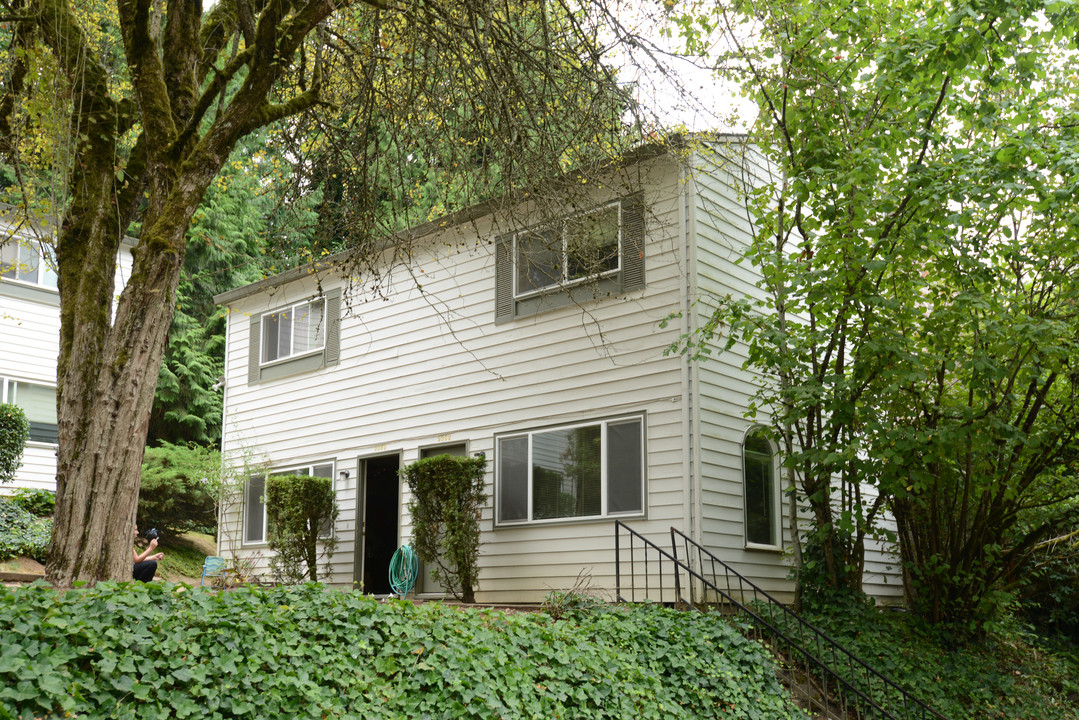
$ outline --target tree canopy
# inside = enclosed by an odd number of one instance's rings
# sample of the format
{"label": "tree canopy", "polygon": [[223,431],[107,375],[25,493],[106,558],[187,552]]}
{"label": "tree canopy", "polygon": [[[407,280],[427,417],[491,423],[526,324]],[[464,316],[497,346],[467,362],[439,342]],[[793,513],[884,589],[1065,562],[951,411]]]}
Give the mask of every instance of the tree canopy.
{"label": "tree canopy", "polygon": [[[444,186],[438,181],[468,165],[480,169],[476,187],[505,189],[522,186],[580,160],[577,147],[609,152],[620,136],[612,73],[600,63],[597,23],[606,15],[559,2],[520,5],[502,2],[335,2],[331,0],[223,0],[203,14],[201,3],[184,0],[92,0],[2,0],[5,43],[0,118],[8,175],[19,181],[15,199],[30,211],[60,218],[56,249],[62,310],[58,383],[59,440],[56,521],[46,576],[56,585],[129,576],[129,546],[144,440],[190,243],[189,230],[213,183],[242,140],[265,129],[286,152],[307,159],[296,187],[321,190],[327,203],[348,202],[357,215],[343,224],[324,213],[327,237],[337,238],[347,226],[352,245],[372,244],[386,226],[377,205]],[[132,272],[116,303],[113,280],[118,248],[124,235],[137,236]],[[426,199],[401,212],[407,218],[429,204]],[[317,177],[325,168],[340,168],[339,176]],[[184,302],[199,303],[193,288],[187,289]]]}
{"label": "tree canopy", "polygon": [[869,0],[839,5],[755,0],[736,4],[679,3],[674,20],[691,52],[724,51],[710,55],[721,75],[738,81],[760,108],[753,134],[776,168],[775,181],[751,198],[760,221],[749,259],[762,269],[765,303],[717,297],[717,326],[749,339],[751,364],[776,382],[762,386],[757,405],[768,410],[814,515],[804,567],[827,587],[859,589],[864,538],[880,530],[880,511],[889,507],[898,525],[908,599],[923,617],[967,626],[986,615],[1001,591],[1013,586],[1036,544],[1075,527],[1079,417],[1075,343],[1079,335],[1079,228],[1077,212],[1079,100],[1073,60],[1079,17],[1068,5],[1049,2],[880,3]]}

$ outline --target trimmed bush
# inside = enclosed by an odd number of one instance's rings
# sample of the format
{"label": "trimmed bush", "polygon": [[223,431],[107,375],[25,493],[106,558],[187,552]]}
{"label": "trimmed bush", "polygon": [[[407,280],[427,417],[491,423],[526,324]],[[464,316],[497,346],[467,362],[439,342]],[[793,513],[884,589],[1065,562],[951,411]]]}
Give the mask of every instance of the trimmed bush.
{"label": "trimmed bush", "polygon": [[154,527],[172,534],[217,527],[216,511],[215,482],[221,472],[221,459],[218,450],[196,445],[178,445],[162,442],[160,447],[146,449],[142,468],[137,517],[137,525],[142,531]]}
{"label": "trimmed bush", "polygon": [[486,501],[484,477],[487,460],[483,457],[469,458],[441,455],[417,461],[402,470],[411,495],[408,507],[413,526],[413,542],[416,553],[431,569],[432,576],[459,599],[468,603],[474,602],[475,589],[478,583],[479,524],[480,510]]}
{"label": "trimmed bush", "polygon": [[275,575],[280,582],[293,583],[307,581],[317,582],[319,578],[318,563],[323,558],[331,558],[336,547],[336,539],[333,535],[333,526],[339,514],[331,478],[302,475],[272,475],[267,478],[265,503],[269,533],[269,545],[274,554],[270,560]]}
{"label": "trimmed bush", "polygon": [[59,593],[42,584],[16,591],[0,590],[0,717],[137,717],[143,720],[174,718],[418,718],[494,720],[498,718],[586,718],[593,720],[651,718],[791,720],[801,717],[776,679],[772,658],[761,646],[746,639],[716,615],[683,612],[650,606],[600,608],[556,621],[546,614],[463,610],[436,603],[381,602],[356,592],[325,591],[313,585],[215,593],[160,583],[100,583],[93,589]]}
{"label": "trimmed bush", "polygon": [[52,519],[38,517],[20,506],[10,498],[0,496],[0,560],[23,556],[30,557],[40,562],[45,561],[52,530]]}
{"label": "trimmed bush", "polygon": [[12,404],[0,403],[0,483],[6,483],[12,481],[20,465],[23,452],[29,436],[29,423],[22,408]]}

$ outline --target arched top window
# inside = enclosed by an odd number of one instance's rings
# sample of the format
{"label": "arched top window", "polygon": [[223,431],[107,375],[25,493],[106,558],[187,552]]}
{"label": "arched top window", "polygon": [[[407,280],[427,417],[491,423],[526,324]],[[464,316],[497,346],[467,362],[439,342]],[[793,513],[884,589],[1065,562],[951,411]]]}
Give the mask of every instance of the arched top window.
{"label": "arched top window", "polygon": [[763,428],[749,432],[743,442],[744,491],[744,509],[745,537],[747,545],[779,546],[779,499],[777,485],[776,458],[772,444],[765,434]]}

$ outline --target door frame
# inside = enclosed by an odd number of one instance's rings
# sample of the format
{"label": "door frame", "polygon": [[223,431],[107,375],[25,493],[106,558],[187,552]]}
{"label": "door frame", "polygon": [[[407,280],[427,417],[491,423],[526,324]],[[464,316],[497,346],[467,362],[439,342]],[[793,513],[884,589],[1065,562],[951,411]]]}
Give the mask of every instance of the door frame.
{"label": "door frame", "polygon": [[[364,562],[364,552],[366,540],[367,480],[368,461],[396,457],[399,471],[403,466],[404,450],[396,450],[370,453],[358,456],[356,460],[357,476],[356,505],[356,518],[355,522],[352,589],[358,589],[362,586],[365,573]],[[402,481],[398,476],[397,505],[397,535],[395,545],[400,545],[403,522]]]}

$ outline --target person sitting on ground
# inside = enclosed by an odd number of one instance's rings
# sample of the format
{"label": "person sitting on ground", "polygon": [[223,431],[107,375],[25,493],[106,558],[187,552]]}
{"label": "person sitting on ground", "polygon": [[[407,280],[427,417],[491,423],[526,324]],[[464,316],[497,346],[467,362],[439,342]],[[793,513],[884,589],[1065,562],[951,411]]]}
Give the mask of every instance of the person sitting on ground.
{"label": "person sitting on ground", "polygon": [[[157,548],[158,541],[156,537],[150,541],[148,546],[141,554],[133,549],[133,579],[142,582],[151,582],[155,575],[158,563],[163,557],[163,553],[150,554]],[[139,538],[137,526],[134,531],[135,538]]]}

